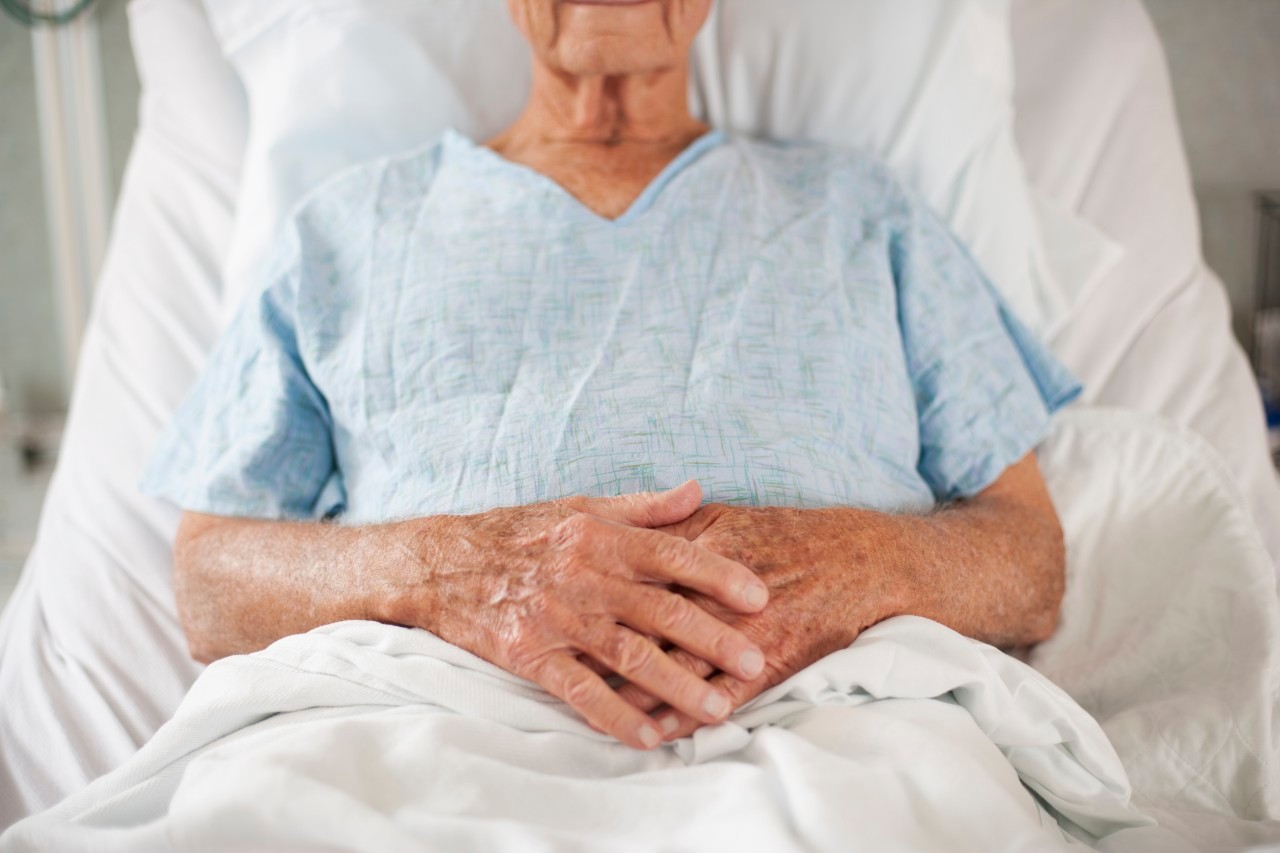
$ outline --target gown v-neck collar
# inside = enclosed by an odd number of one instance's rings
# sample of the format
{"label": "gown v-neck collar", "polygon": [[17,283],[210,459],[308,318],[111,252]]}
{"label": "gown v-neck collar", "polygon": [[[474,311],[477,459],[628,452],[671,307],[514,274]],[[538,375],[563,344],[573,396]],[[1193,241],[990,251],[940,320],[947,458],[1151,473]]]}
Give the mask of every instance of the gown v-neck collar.
{"label": "gown v-neck collar", "polygon": [[663,168],[616,219],[602,216],[573,195],[562,185],[541,172],[506,158],[491,148],[478,143],[456,130],[448,129],[444,135],[445,144],[473,158],[488,162],[490,166],[506,171],[550,189],[569,204],[591,219],[606,225],[623,226],[637,219],[653,206],[666,187],[704,154],[724,142],[726,137],[723,131],[712,128],[700,136],[684,149]]}

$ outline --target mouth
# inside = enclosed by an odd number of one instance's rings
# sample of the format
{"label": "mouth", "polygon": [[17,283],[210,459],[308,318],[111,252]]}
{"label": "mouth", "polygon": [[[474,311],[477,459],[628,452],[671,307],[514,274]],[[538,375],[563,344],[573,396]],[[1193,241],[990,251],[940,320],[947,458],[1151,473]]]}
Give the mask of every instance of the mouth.
{"label": "mouth", "polygon": [[607,6],[633,6],[642,5],[647,3],[658,2],[658,0],[562,0],[565,4],[580,5]]}

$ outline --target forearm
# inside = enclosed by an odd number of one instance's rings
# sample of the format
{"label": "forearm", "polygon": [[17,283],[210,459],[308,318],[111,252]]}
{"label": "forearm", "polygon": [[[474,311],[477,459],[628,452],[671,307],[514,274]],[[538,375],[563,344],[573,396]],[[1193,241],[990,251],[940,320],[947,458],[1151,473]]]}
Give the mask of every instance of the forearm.
{"label": "forearm", "polygon": [[585,662],[592,661],[638,683],[700,722],[719,722],[730,711],[730,698],[666,658],[646,636],[691,650],[725,672],[752,679],[765,669],[765,655],[745,635],[704,612],[672,588],[695,590],[736,614],[757,613],[768,604],[768,589],[749,568],[655,529],[687,519],[700,504],[701,489],[692,480],[675,489],[607,498],[570,498],[464,516],[437,516],[366,528],[240,520],[187,513],[175,541],[175,592],[192,654],[203,661],[259,649],[279,638],[345,619],[369,619],[425,629],[517,675],[536,682],[577,710],[590,724],[637,748],[653,748],[662,735],[651,719],[617,695]]}
{"label": "forearm", "polygon": [[[770,606],[751,616],[736,618],[698,596],[700,605],[737,625],[764,650],[769,665],[763,677],[745,681],[722,674],[712,679],[730,693],[737,706],[831,653],[849,646],[862,632],[884,620],[901,615],[922,615],[963,634],[1004,648],[1032,644],[1047,639],[1055,629],[1064,586],[1064,547],[1061,526],[1033,454],[1005,470],[998,480],[974,498],[924,515],[896,515],[856,508],[732,507],[710,503],[684,522],[670,526],[667,531],[750,567],[770,588]],[[713,675],[714,666],[685,648],[675,648],[669,655],[700,678]],[[631,684],[622,689],[628,701],[648,713],[662,703],[639,685]],[[687,736],[699,726],[685,715],[678,715],[668,738]]]}
{"label": "forearm", "polygon": [[1005,648],[1044,641],[1054,630],[1064,589],[1065,552],[1060,522],[1033,454],[1007,469],[995,483],[973,498],[921,515],[897,515],[856,508],[729,507],[712,503],[668,531],[752,568],[777,593],[776,602],[802,602],[802,608],[787,615],[788,631],[796,624],[822,626],[822,653],[846,646],[871,625],[900,614],[928,617],[968,636]]}
{"label": "forearm", "polygon": [[[409,549],[399,524],[355,528],[321,523],[259,521],[186,514],[175,544],[175,598],[193,657],[206,663],[229,655],[259,650],[280,638],[346,619],[384,620],[417,558]],[[425,538],[419,528],[417,542]]]}
{"label": "forearm", "polygon": [[894,563],[896,575],[903,580],[901,613],[928,617],[965,635],[1004,648],[1033,644],[1048,639],[1055,630],[1064,589],[1065,551],[1061,529],[1055,518],[1018,502],[993,497],[955,505],[922,517],[884,517],[886,549],[885,557]]}

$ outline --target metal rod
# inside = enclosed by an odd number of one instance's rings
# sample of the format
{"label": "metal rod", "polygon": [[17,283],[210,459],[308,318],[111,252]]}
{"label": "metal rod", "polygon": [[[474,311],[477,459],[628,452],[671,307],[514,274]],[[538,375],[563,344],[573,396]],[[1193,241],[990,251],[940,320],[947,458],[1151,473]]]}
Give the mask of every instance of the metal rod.
{"label": "metal rod", "polygon": [[104,255],[109,225],[111,192],[98,20],[93,10],[62,27],[35,27],[32,37],[52,273],[67,388],[71,387],[79,355],[80,343],[88,318],[94,283]]}

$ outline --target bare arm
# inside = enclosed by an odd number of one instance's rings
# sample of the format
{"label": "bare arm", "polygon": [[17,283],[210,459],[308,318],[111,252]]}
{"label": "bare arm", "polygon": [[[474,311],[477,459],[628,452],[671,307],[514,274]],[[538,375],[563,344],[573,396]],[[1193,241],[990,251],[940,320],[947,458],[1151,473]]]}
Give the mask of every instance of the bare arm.
{"label": "bare arm", "polygon": [[1008,469],[992,486],[968,501],[948,506],[921,518],[900,518],[887,522],[897,528],[897,546],[891,550],[896,571],[909,579],[901,613],[928,617],[963,634],[1003,648],[1030,645],[1049,639],[1056,628],[1065,587],[1065,548],[1061,524],[1033,454]]}
{"label": "bare arm", "polygon": [[[974,498],[921,516],[898,516],[857,509],[796,510],[775,508],[733,508],[711,505],[668,529],[713,551],[752,567],[771,588],[771,605],[760,613],[744,616],[729,615],[696,594],[692,598],[740,628],[764,649],[770,667],[760,678],[745,680],[722,674],[711,679],[733,696],[736,707],[817,660],[850,644],[863,630],[896,615],[917,615],[930,618],[968,636],[1002,647],[1029,645],[1048,639],[1055,629],[1064,589],[1065,555],[1061,526],[1033,454],[1010,467],[993,485]],[[670,655],[696,674],[707,678],[715,668],[678,648]],[[647,712],[661,705],[636,684],[621,693]],[[670,737],[684,736],[701,724],[675,713]]]}
{"label": "bare arm", "polygon": [[192,657],[203,663],[260,650],[281,637],[305,632],[325,624],[352,619],[378,619],[386,614],[400,582],[414,564],[407,526],[398,524],[364,527],[346,527],[334,524],[250,520],[187,512],[183,516],[174,545],[174,586],[178,610]]}
{"label": "bare arm", "polygon": [[370,619],[426,629],[514,673],[535,681],[579,711],[591,724],[636,747],[653,748],[661,737],[652,720],[622,699],[579,658],[596,660],[705,723],[721,719],[731,710],[727,696],[666,657],[647,637],[660,637],[745,678],[757,676],[766,666],[760,650],[742,634],[670,589],[674,585],[696,589],[730,612],[755,612],[767,603],[767,587],[745,566],[653,528],[687,518],[700,505],[701,489],[693,482],[668,492],[603,499],[570,499],[467,516],[440,516],[370,527],[244,520],[192,514],[184,517],[175,546],[175,593],[193,656],[205,661],[258,649],[283,636],[345,619]]}

